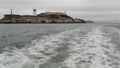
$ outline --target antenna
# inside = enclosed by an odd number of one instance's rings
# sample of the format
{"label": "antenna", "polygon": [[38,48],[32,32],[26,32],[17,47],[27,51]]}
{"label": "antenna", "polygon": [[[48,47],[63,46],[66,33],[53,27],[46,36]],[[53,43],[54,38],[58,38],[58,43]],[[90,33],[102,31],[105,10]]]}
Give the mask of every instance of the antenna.
{"label": "antenna", "polygon": [[37,10],[35,9],[33,9],[33,15],[36,16],[37,14]]}

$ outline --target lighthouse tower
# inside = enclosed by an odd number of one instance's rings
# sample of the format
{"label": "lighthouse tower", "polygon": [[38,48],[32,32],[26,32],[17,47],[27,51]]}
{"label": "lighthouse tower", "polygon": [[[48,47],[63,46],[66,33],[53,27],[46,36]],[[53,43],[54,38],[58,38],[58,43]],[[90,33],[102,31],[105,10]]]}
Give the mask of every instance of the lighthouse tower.
{"label": "lighthouse tower", "polygon": [[33,9],[33,15],[36,16],[37,14],[37,10],[35,9]]}

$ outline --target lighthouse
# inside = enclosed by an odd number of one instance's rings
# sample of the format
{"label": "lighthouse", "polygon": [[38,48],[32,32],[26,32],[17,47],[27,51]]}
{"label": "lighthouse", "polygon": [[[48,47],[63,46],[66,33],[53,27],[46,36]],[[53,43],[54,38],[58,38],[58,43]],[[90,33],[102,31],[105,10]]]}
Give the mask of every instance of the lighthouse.
{"label": "lighthouse", "polygon": [[37,14],[37,10],[35,9],[33,9],[33,16],[36,16]]}

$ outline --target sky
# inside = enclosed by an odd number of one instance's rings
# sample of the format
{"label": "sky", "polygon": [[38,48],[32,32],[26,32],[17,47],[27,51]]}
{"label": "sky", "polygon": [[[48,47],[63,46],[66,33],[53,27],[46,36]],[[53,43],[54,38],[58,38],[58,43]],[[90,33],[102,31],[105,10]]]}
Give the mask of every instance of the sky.
{"label": "sky", "polygon": [[38,14],[42,12],[57,11],[63,12],[66,11],[68,15],[69,15],[75,18],[80,18],[88,20],[94,20],[98,21],[105,20],[113,20],[118,21],[120,17],[120,0],[0,0],[0,18],[2,18],[4,14],[8,14],[10,13],[10,9],[13,9],[13,13],[16,14],[27,14],[31,15],[33,13],[32,11],[33,9],[37,9],[37,12]]}

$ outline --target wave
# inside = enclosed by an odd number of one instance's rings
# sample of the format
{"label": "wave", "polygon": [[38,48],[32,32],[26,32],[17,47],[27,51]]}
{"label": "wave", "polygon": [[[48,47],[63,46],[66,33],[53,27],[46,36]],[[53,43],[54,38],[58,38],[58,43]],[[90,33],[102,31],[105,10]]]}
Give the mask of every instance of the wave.
{"label": "wave", "polygon": [[111,42],[113,35],[116,35],[116,34],[113,33],[117,33],[117,37],[119,34],[120,36],[120,30],[116,28],[112,27],[106,27],[100,26],[90,27],[86,26],[88,27],[82,27],[68,31],[65,31],[55,35],[46,35],[42,37],[39,39],[34,40],[30,46],[22,49],[17,49],[9,50],[0,54],[0,68],[120,68],[120,51],[117,51],[116,48],[117,44]]}

